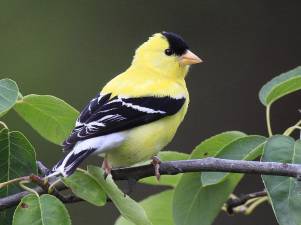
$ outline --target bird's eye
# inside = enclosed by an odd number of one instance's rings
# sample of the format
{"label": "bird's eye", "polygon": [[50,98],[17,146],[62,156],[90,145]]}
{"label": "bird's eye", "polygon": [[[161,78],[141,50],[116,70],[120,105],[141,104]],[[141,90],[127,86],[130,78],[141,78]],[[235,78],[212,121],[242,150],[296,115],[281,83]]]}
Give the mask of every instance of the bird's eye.
{"label": "bird's eye", "polygon": [[173,51],[172,50],[168,48],[169,49],[165,49],[165,53],[168,57],[169,56],[173,54]]}

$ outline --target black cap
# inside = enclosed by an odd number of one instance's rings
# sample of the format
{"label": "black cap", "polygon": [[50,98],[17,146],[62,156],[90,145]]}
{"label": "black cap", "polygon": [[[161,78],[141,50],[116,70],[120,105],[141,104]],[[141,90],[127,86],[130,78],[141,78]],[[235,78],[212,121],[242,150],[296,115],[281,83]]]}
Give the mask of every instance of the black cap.
{"label": "black cap", "polygon": [[164,31],[163,30],[162,35],[166,37],[169,43],[169,47],[174,53],[175,54],[179,56],[183,55],[189,48],[188,46],[182,37],[172,32],[168,32]]}

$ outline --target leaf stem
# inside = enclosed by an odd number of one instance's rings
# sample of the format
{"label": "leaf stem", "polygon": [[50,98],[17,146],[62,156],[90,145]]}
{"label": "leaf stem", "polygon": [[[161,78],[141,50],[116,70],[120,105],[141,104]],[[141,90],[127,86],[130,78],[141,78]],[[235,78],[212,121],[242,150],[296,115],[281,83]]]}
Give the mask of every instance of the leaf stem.
{"label": "leaf stem", "polygon": [[265,190],[261,191],[242,195],[240,197],[234,196],[236,195],[231,194],[230,198],[225,205],[224,204],[223,210],[230,214],[230,215],[236,213],[245,213],[248,207],[251,205],[261,197],[266,196],[267,194]]}
{"label": "leaf stem", "polygon": [[0,189],[9,185],[12,184],[22,181],[26,181],[29,180],[29,176],[24,176],[22,177],[17,178],[1,183],[0,184]]}
{"label": "leaf stem", "polygon": [[85,170],[81,168],[77,168],[76,170],[82,172],[86,174],[88,174],[87,170]]}
{"label": "leaf stem", "polygon": [[266,196],[262,197],[260,197],[258,198],[248,206],[244,214],[246,215],[250,215],[256,208],[257,207],[261,204],[267,201],[268,199],[268,197]]}
{"label": "leaf stem", "polygon": [[62,182],[61,178],[58,179],[51,184],[48,189],[48,192],[49,194],[52,193],[55,187],[58,183]]}
{"label": "leaf stem", "polygon": [[18,94],[17,101],[19,101],[23,100],[23,96],[21,92],[19,90]]}
{"label": "leaf stem", "polygon": [[287,136],[290,136],[292,132],[296,129],[300,129],[301,121],[300,119],[296,124],[286,129],[284,133],[283,134]]}
{"label": "leaf stem", "polygon": [[30,188],[25,185],[25,183],[31,183],[28,181],[24,180],[20,182],[19,183],[20,187],[29,192],[35,194],[38,198],[39,196],[38,192],[33,189]]}
{"label": "leaf stem", "polygon": [[271,105],[267,105],[266,110],[266,120],[268,133],[270,137],[273,135],[271,125],[270,113],[270,109]]}
{"label": "leaf stem", "polygon": [[4,128],[8,129],[8,126],[2,121],[0,121],[0,126],[1,124]]}

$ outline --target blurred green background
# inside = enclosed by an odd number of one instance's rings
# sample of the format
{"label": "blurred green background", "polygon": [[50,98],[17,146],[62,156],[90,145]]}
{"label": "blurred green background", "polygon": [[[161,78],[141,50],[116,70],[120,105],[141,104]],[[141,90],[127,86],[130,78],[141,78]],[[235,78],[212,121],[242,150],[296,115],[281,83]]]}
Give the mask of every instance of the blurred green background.
{"label": "blurred green background", "polygon": [[[152,34],[164,30],[181,34],[194,52],[204,59],[204,63],[193,67],[186,80],[191,94],[191,102],[188,114],[175,139],[167,148],[189,153],[202,139],[226,130],[239,130],[249,133],[266,134],[264,115],[264,108],[256,97],[261,86],[272,77],[295,67],[301,64],[301,45],[300,12],[301,4],[300,0],[280,1],[261,0],[247,1],[230,0],[226,1],[211,0],[187,1],[161,1],[157,0],[149,1],[136,0],[128,1],[69,1],[63,0],[39,1],[29,0],[25,1],[1,0],[0,8],[0,78],[8,77],[16,80],[23,95],[33,93],[54,95],[67,101],[78,109],[82,108],[86,103],[106,82],[129,66],[135,49]],[[3,118],[10,128],[20,130],[27,135],[37,150],[37,157],[49,166],[53,165],[62,155],[60,147],[49,143],[41,138],[14,113],[11,112]],[[103,208],[97,208],[86,203],[68,205],[74,225],[97,225],[101,224],[112,225],[119,214],[111,203]],[[300,118],[298,111],[301,94],[295,94],[280,101],[273,106],[272,119],[274,131],[279,132]],[[215,223],[226,225],[276,224],[269,206],[263,205],[250,217],[241,216],[229,217],[222,213]],[[262,186],[258,176],[247,176],[238,188],[237,193],[244,193],[261,190]],[[158,192],[160,188],[137,185],[132,196],[138,200],[152,193]]]}

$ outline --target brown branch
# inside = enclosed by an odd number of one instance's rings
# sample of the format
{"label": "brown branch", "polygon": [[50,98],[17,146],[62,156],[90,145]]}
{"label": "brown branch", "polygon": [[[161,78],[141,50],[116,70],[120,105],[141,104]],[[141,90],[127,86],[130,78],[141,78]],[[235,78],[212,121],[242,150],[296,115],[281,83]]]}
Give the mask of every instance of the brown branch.
{"label": "brown branch", "polygon": [[[208,158],[199,159],[162,162],[160,165],[160,175],[173,175],[181,173],[196,172],[207,171],[240,173],[253,174],[258,174],[282,176],[293,177],[300,179],[301,177],[301,165],[272,162],[245,161],[243,160],[231,160],[208,157]],[[114,180],[139,180],[146,177],[154,176],[154,166],[150,164],[148,165],[138,166],[134,167],[117,169],[112,170],[112,175]],[[28,194],[28,192],[24,191],[19,193],[5,197],[0,199],[0,211],[16,205],[20,202],[21,198]],[[71,203],[80,200],[72,196],[63,200],[65,203]],[[55,187],[58,192],[59,192],[68,188],[61,183]],[[34,189],[40,194],[46,193],[45,189],[39,186]]]}

